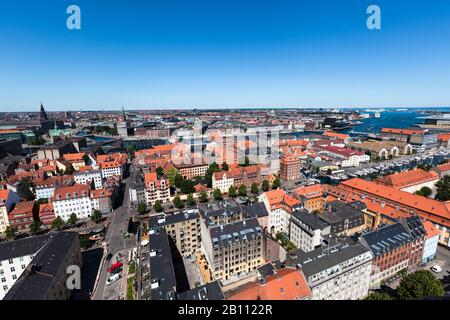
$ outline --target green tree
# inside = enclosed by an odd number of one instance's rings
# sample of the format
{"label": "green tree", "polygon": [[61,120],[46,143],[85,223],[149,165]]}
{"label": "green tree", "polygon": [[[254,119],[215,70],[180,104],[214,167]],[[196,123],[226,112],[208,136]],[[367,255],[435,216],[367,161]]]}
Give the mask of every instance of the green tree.
{"label": "green tree", "polygon": [[251,186],[251,193],[255,196],[257,196],[259,193],[259,188],[258,184],[254,183]]}
{"label": "green tree", "polygon": [[27,201],[30,201],[35,199],[34,195],[32,191],[31,192],[33,185],[30,181],[29,178],[22,178],[19,183],[17,189],[18,195],[23,199]]}
{"label": "green tree", "polygon": [[35,235],[39,233],[41,225],[41,222],[39,221],[34,221],[30,226],[30,233],[33,235]]}
{"label": "green tree", "polygon": [[229,197],[235,198],[237,195],[237,193],[235,187],[232,185],[231,185],[228,190],[228,193]]}
{"label": "green tree", "polygon": [[205,203],[208,202],[208,196],[206,192],[207,191],[202,191],[200,194],[199,199],[201,203]]}
{"label": "green tree", "polygon": [[423,187],[419,190],[415,192],[415,194],[423,196],[428,198],[432,193],[432,190],[428,187],[425,186]]}
{"label": "green tree", "polygon": [[55,218],[52,223],[51,226],[52,229],[59,230],[63,227],[64,223],[64,222],[60,216],[59,216]]}
{"label": "green tree", "polygon": [[156,200],[153,206],[153,209],[158,213],[163,211],[162,205],[160,200]]}
{"label": "green tree", "polygon": [[183,194],[187,194],[192,193],[195,191],[194,188],[194,183],[193,181],[188,179],[183,179],[180,185],[180,190]]}
{"label": "green tree", "polygon": [[242,167],[246,167],[250,165],[250,161],[248,157],[246,156],[244,157],[239,159],[239,165]]}
{"label": "green tree", "polygon": [[65,173],[67,175],[72,175],[74,172],[75,171],[72,165],[73,164],[69,164],[66,168]]}
{"label": "green tree", "polygon": [[281,186],[281,182],[279,178],[275,178],[275,180],[274,180],[272,185],[272,189],[274,189],[274,190],[279,188]]}
{"label": "green tree", "polygon": [[212,185],[212,177],[215,172],[220,172],[221,170],[217,163],[215,162],[213,162],[208,168],[205,174],[205,180],[208,187],[211,187]]}
{"label": "green tree", "polygon": [[76,214],[74,213],[72,213],[69,217],[68,221],[67,221],[69,225],[74,225],[76,224],[78,219]]}
{"label": "green tree", "polygon": [[164,172],[162,167],[158,167],[156,170],[157,176],[160,177],[164,175]]}
{"label": "green tree", "polygon": [[90,161],[90,159],[88,155],[86,154],[84,154],[83,157],[82,157],[85,164],[86,165],[88,165]]}
{"label": "green tree", "polygon": [[178,195],[172,200],[174,201],[172,201],[175,207],[179,209],[183,208],[184,207],[184,203],[180,198]]}
{"label": "green tree", "polygon": [[431,271],[427,270],[419,270],[403,277],[396,291],[398,297],[403,300],[418,298],[443,296],[445,292],[442,284],[434,275]]}
{"label": "green tree", "polygon": [[6,240],[11,240],[15,238],[17,231],[17,229],[13,227],[9,226],[7,226],[4,233],[5,233]]}
{"label": "green tree", "polygon": [[246,196],[247,196],[247,191],[246,186],[242,184],[239,188],[238,191],[239,196],[243,197]]}
{"label": "green tree", "polygon": [[171,187],[175,187],[175,177],[178,173],[178,171],[173,167],[171,167],[167,170],[166,175],[169,180],[170,184]]}
{"label": "green tree", "polygon": [[138,214],[140,214],[140,215],[146,212],[147,211],[147,207],[145,203],[139,203],[137,209]]}
{"label": "green tree", "polygon": [[221,190],[217,188],[217,189],[214,190],[213,194],[214,200],[219,201],[223,199],[223,196]]}
{"label": "green tree", "polygon": [[177,188],[181,188],[181,186],[184,180],[183,176],[180,175],[182,174],[177,173],[174,178],[175,187]]}
{"label": "green tree", "polygon": [[389,294],[381,292],[373,292],[369,294],[370,295],[366,297],[365,300],[393,300],[393,299]]}
{"label": "green tree", "polygon": [[102,217],[102,213],[98,210],[94,210],[91,216],[91,220],[95,223],[99,223],[101,221]]}
{"label": "green tree", "polygon": [[222,165],[222,170],[224,171],[228,171],[229,169],[229,167],[227,163],[225,161]]}
{"label": "green tree", "polygon": [[262,184],[262,190],[265,192],[269,191],[270,187],[270,184],[268,180],[264,180]]}
{"label": "green tree", "polygon": [[441,201],[449,201],[450,199],[450,176],[446,176],[440,180],[436,183],[437,190],[436,194],[435,199]]}
{"label": "green tree", "polygon": [[191,206],[195,205],[196,203],[196,201],[191,193],[187,196],[187,204]]}

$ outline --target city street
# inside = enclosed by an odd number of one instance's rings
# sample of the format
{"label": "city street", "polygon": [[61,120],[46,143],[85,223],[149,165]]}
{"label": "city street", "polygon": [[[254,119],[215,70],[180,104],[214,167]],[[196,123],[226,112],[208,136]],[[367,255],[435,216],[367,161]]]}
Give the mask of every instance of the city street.
{"label": "city street", "polygon": [[[105,237],[105,241],[107,244],[107,251],[104,255],[112,254],[110,261],[104,260],[100,272],[97,287],[92,297],[92,300],[114,299],[118,299],[119,290],[115,290],[118,285],[122,281],[118,281],[108,287],[106,291],[106,282],[108,275],[107,270],[112,263],[116,262],[116,254],[120,253],[125,257],[122,259],[126,260],[128,255],[127,250],[136,247],[135,237],[131,234],[129,238],[124,238],[123,233],[127,231],[129,217],[135,214],[130,215],[129,204],[129,190],[128,179],[124,179],[125,186],[124,197],[122,205],[114,211],[111,222],[109,226]],[[116,294],[111,293],[112,289]]]}

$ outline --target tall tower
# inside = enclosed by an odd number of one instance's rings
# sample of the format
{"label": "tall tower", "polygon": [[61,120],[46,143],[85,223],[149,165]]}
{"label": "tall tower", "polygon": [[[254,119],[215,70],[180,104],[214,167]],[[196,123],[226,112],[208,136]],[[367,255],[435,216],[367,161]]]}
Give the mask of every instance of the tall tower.
{"label": "tall tower", "polygon": [[40,110],[40,120],[48,120],[48,118],[43,105],[41,101]]}
{"label": "tall tower", "polygon": [[123,105],[122,107],[123,121],[126,122],[127,121],[126,116]]}

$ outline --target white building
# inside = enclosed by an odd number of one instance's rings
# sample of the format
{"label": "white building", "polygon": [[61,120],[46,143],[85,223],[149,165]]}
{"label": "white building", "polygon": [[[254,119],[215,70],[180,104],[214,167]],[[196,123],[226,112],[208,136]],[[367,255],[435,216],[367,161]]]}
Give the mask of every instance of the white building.
{"label": "white building", "polygon": [[233,184],[234,186],[234,179],[232,175],[228,172],[215,172],[212,177],[212,188],[215,189],[219,189],[223,193],[228,193],[229,189]]}
{"label": "white building", "polygon": [[78,172],[74,174],[74,179],[77,184],[90,184],[93,180],[94,182],[95,189],[101,189],[103,186],[102,171],[100,170],[92,170],[94,171],[90,171]]}
{"label": "white building", "polygon": [[56,186],[47,186],[41,185],[43,186],[36,186],[35,191],[37,200],[42,199],[48,199],[52,197],[54,193],[55,187]]}
{"label": "white building", "polygon": [[292,214],[291,218],[290,231],[290,240],[297,248],[301,249],[306,252],[309,252],[316,249],[322,245],[324,237],[330,235],[330,225],[323,221],[316,215],[309,213],[306,211],[297,211]]}
{"label": "white building", "polygon": [[296,250],[296,255],[288,258],[288,265],[295,266],[304,273],[312,293],[312,300],[357,300],[365,298],[368,295],[373,256],[369,249],[365,248],[362,244],[346,242],[338,244],[336,243],[327,247],[317,249],[307,253],[301,250]]}
{"label": "white building", "polygon": [[426,232],[426,236],[425,239],[422,259],[422,263],[427,263],[431,261],[435,258],[439,240],[440,234],[441,236],[441,231],[436,228],[431,221],[424,221],[423,224],[425,228]]}
{"label": "white building", "polygon": [[0,190],[0,233],[6,232],[5,231],[7,226],[9,226],[9,221],[8,214],[11,210],[12,206],[16,203],[20,201],[20,197],[14,192],[10,190]]}
{"label": "white building", "polygon": [[72,213],[76,213],[78,219],[89,218],[92,212],[92,206],[90,196],[90,189],[88,185],[75,184],[75,185],[56,189],[52,200],[54,207],[55,216],[60,217],[64,220],[67,221]]}
{"label": "white building", "polygon": [[270,233],[275,234],[281,232],[289,235],[290,229],[290,220],[292,212],[301,209],[301,203],[300,201],[285,193],[285,191],[281,189],[273,190],[266,192],[259,196],[259,202],[263,202],[269,215],[268,227],[270,231]]}
{"label": "white building", "polygon": [[35,236],[27,238],[21,239],[10,242],[6,242],[0,243],[0,301],[5,296],[33,259],[35,254],[45,245],[48,239],[48,236]]}

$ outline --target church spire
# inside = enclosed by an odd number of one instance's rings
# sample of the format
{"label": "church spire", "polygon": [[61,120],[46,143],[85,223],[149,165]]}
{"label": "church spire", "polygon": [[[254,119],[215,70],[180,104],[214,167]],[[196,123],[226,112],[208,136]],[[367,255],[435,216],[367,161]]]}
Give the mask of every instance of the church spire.
{"label": "church spire", "polygon": [[48,120],[48,118],[43,105],[41,101],[40,110],[40,119],[43,120]]}
{"label": "church spire", "polygon": [[122,107],[123,120],[124,122],[128,119],[126,119],[126,116],[123,105]]}

